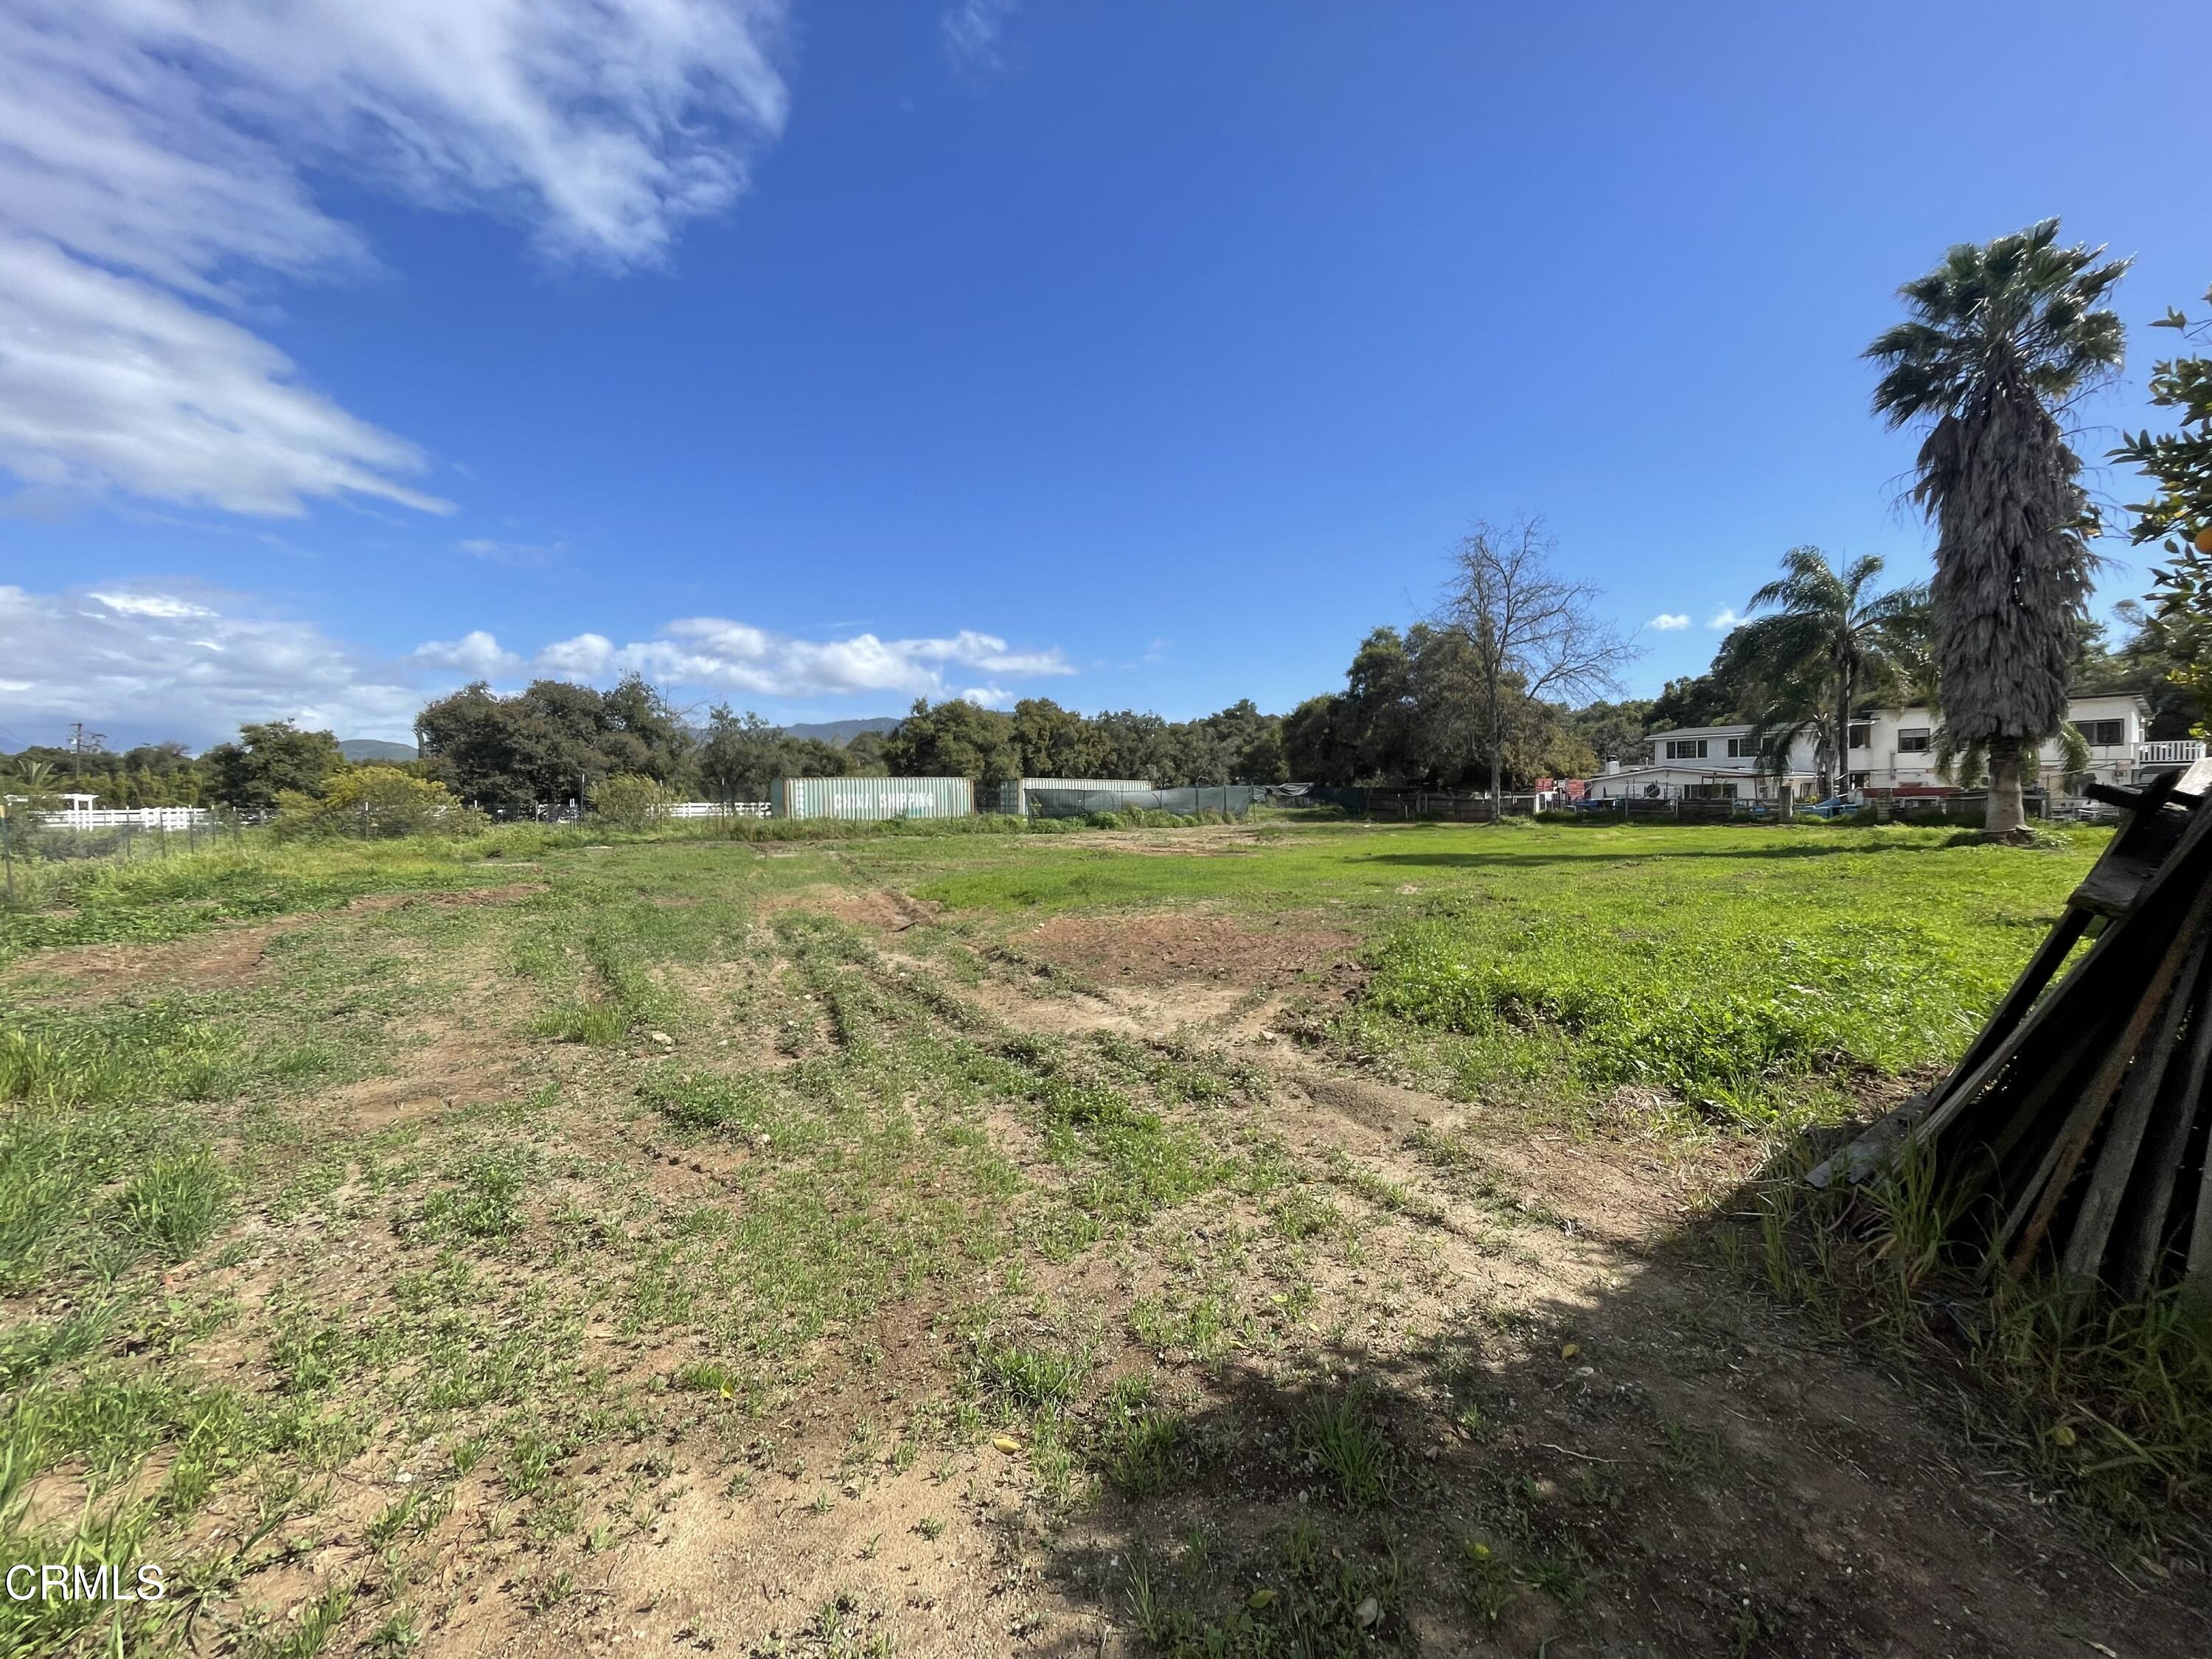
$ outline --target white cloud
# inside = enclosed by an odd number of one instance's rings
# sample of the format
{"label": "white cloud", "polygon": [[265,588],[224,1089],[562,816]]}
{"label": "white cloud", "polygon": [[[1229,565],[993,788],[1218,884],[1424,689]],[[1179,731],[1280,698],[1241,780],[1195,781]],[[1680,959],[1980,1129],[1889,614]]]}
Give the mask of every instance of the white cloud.
{"label": "white cloud", "polygon": [[1708,629],[1718,630],[1735,627],[1742,620],[1732,608],[1723,608],[1710,618],[1706,625]]}
{"label": "white cloud", "polygon": [[1674,631],[1687,629],[1692,623],[1689,615],[1680,613],[1662,613],[1654,617],[1648,625],[1659,631]]}
{"label": "white cloud", "polygon": [[546,252],[620,268],[657,262],[686,220],[725,210],[746,187],[750,157],[781,130],[788,100],[777,67],[785,0],[19,0],[0,11],[0,464],[36,488],[109,488],[257,514],[298,513],[306,499],[356,493],[433,510],[444,504],[398,481],[422,465],[415,449],[295,382],[290,362],[244,325],[259,276],[350,275],[374,266],[363,238],[315,202],[309,176],[346,176],[438,210],[494,211],[523,223]]}
{"label": "white cloud", "polygon": [[749,624],[721,618],[694,617],[671,622],[659,636],[617,647],[601,635],[588,634],[545,647],[536,660],[542,672],[587,680],[630,672],[676,685],[764,697],[799,698],[871,691],[942,697],[949,694],[946,670],[965,669],[1016,678],[1055,677],[1074,672],[1058,650],[1014,652],[1002,638],[968,629],[951,637],[885,641],[866,632],[840,640],[812,641],[777,635]]}
{"label": "white cloud", "polygon": [[489,679],[510,674],[521,666],[521,658],[501,648],[495,636],[485,630],[472,630],[453,641],[428,641],[410,653],[410,659],[427,667],[459,671],[471,679]]}
{"label": "white cloud", "polygon": [[423,643],[398,658],[380,658],[254,599],[183,582],[102,581],[96,587],[44,594],[0,585],[0,723],[19,742],[41,741],[82,719],[131,741],[172,738],[200,744],[228,736],[241,721],[289,718],[348,737],[405,737],[422,704],[469,680],[488,679],[507,690],[540,675],[603,684],[637,672],[688,702],[714,696],[764,704],[837,697],[870,698],[867,713],[891,713],[909,698],[958,696],[999,708],[1019,696],[1001,684],[1073,672],[1058,650],[1014,651],[999,636],[969,629],[945,637],[803,639],[721,618],[684,618],[627,644],[587,631],[525,653],[481,629]]}
{"label": "white cloud", "polygon": [[586,633],[544,647],[536,658],[536,666],[541,672],[553,677],[591,681],[605,675],[616,653],[612,641],[598,634]]}
{"label": "white cloud", "polygon": [[288,718],[347,735],[405,736],[425,696],[419,682],[402,668],[377,663],[307,623],[276,615],[252,601],[181,585],[84,593],[36,593],[0,586],[0,660],[9,665],[10,678],[0,685],[0,720],[23,741],[55,741],[70,720],[84,720],[128,740],[173,738],[200,744],[228,735],[240,721]]}
{"label": "white cloud", "polygon": [[207,607],[169,594],[143,594],[127,592],[102,592],[94,591],[86,596],[115,612],[126,615],[170,619],[191,617],[205,617],[216,614]]}
{"label": "white cloud", "polygon": [[1002,40],[1006,25],[1018,8],[1019,0],[959,0],[939,15],[941,36],[956,67],[977,76],[988,76],[1002,71],[1006,66]]}

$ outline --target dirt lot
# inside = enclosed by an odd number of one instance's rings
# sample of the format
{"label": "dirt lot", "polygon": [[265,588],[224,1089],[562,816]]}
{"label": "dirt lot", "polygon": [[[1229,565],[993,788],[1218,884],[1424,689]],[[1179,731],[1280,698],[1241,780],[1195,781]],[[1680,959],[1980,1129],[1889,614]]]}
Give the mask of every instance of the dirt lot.
{"label": "dirt lot", "polygon": [[[121,1641],[255,1654],[1291,1654],[2183,1656],[2212,1650],[2203,1570],[2185,1548],[2121,1566],[2000,1448],[1969,1442],[1940,1386],[1889,1369],[1759,1293],[1703,1229],[1759,1161],[1749,1138],[1685,1139],[1631,1098],[1570,1121],[1405,1087],[1316,1035],[1361,983],[1359,927],[1291,908],[1233,915],[1202,907],[990,920],[867,884],[835,858],[613,852],[461,905],[379,903],[165,945],[52,955],[15,976],[32,1014],[111,998],[117,1019],[169,993],[198,1024],[245,1032],[192,1103],[118,1103],[115,1131],[155,1144],[202,1125],[233,1171],[207,1233],[120,1270],[124,1310],[73,1352],[53,1334],[110,1293],[66,1252],[5,1307],[46,1428],[9,1537],[17,1553],[120,1504],[146,1510],[136,1551],[190,1579],[192,1616],[129,1612]],[[106,1619],[28,1627],[21,1649],[106,1646]],[[85,1200],[95,1233],[129,1175],[118,1170]]]}

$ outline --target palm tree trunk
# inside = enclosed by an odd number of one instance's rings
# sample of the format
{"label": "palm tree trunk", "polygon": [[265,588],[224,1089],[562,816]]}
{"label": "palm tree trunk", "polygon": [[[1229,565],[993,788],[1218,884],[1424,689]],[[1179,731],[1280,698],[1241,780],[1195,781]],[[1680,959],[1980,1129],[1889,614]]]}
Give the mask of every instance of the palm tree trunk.
{"label": "palm tree trunk", "polygon": [[1835,793],[1839,796],[1848,793],[1850,787],[1850,717],[1853,688],[1849,675],[1839,668],[1837,677],[1836,734],[1837,773]]}
{"label": "palm tree trunk", "polygon": [[2024,739],[2000,737],[1990,740],[1987,755],[1988,777],[1984,831],[1987,839],[2008,839],[2021,831],[2025,823],[2023,793]]}

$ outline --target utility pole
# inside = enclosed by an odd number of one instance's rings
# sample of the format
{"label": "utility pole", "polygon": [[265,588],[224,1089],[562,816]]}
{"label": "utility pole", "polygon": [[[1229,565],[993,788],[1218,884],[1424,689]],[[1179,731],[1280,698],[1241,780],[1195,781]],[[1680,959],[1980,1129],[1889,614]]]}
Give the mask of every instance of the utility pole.
{"label": "utility pole", "polygon": [[73,757],[73,776],[81,786],[83,755],[88,751],[99,753],[106,740],[106,733],[86,732],[84,722],[78,720],[71,723],[70,747]]}

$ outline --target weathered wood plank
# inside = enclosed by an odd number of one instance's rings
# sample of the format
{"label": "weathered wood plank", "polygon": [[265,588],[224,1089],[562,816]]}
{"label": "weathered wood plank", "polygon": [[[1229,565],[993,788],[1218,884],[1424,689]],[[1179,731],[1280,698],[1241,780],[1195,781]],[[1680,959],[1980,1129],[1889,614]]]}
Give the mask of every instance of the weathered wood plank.
{"label": "weathered wood plank", "polygon": [[2114,1288],[2125,1300],[2140,1300],[2150,1291],[2166,1248],[2180,1163],[2203,1103],[2208,1072],[2212,1072],[2212,974],[2200,976],[2191,1018],[2187,1058],[2141,1162],[2144,1180],[2135,1204],[2133,1225],[2124,1249]]}
{"label": "weathered wood plank", "polygon": [[2111,1231],[2136,1170],[2138,1157],[2185,1020],[2191,1006],[2207,952],[2206,925],[2212,888],[2206,889],[2194,902],[2176,947],[2186,950],[2147,1046],[2136,1054],[2061,1259],[2061,1275],[2069,1281],[2086,1284],[2100,1279]]}
{"label": "weathered wood plank", "polygon": [[2039,1248],[2126,1070],[2142,1045],[2154,1019],[2166,1003],[2183,962],[2192,949],[2208,902],[2212,902],[2212,884],[2203,884],[2187,914],[2187,923],[2172,937],[2113,1048],[2100,1066],[2051,1150],[2052,1154],[2039,1197],[2021,1228],[2010,1256],[2014,1273],[2024,1273]]}

